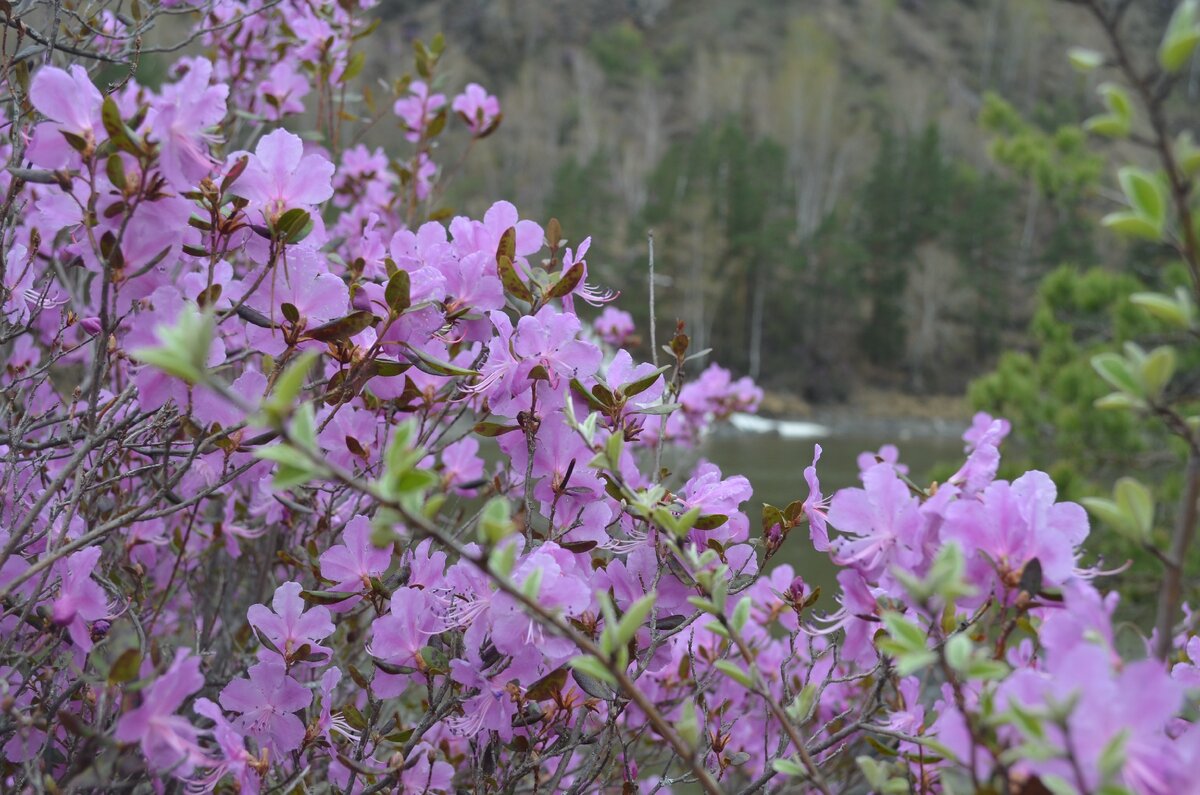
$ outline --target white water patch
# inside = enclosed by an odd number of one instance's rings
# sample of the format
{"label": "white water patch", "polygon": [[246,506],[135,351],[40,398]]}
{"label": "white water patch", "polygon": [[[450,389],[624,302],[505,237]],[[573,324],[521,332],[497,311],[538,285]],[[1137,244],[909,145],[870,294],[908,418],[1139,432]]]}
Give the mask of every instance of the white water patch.
{"label": "white water patch", "polygon": [[783,438],[802,439],[811,439],[827,436],[830,432],[828,427],[814,422],[794,420],[776,420],[743,413],[734,413],[729,420],[730,424],[739,431],[751,433],[773,433]]}

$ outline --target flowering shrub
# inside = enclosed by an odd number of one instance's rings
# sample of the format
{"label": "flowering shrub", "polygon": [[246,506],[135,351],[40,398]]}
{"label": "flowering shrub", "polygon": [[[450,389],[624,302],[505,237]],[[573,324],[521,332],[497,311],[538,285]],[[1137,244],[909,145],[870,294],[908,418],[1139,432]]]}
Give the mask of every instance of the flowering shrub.
{"label": "flowering shrub", "polygon": [[[84,66],[132,58],[149,23],[175,3],[86,24],[66,52],[22,21],[9,24],[37,46],[5,73],[12,103],[3,187],[4,420],[0,553],[0,776],[11,791],[82,789],[381,792],[662,790],[690,781],[708,792],[761,790],[782,781],[820,792],[1195,792],[1200,743],[1194,716],[1200,645],[1187,622],[1165,643],[1174,665],[1116,639],[1115,603],[1081,553],[1089,521],[1041,472],[995,480],[1006,422],[980,416],[965,436],[967,461],[946,484],[912,483],[894,448],[861,457],[862,487],[822,496],[816,458],[803,472],[808,498],[749,517],[750,483],[703,462],[691,473],[665,473],[657,466],[663,444],[690,444],[714,421],[757,405],[762,393],[714,364],[699,373],[682,326],[648,364],[610,346],[630,340],[630,317],[608,306],[592,324],[583,317],[615,297],[590,282],[586,239],[572,245],[555,220],[541,226],[499,201],[477,220],[442,211],[439,147],[461,134],[472,146],[503,124],[499,101],[475,83],[450,100],[437,69],[443,42],[415,45],[418,80],[401,80],[390,108],[347,90],[365,65],[355,45],[371,30],[362,5],[215,1],[196,9],[202,56],[181,58],[157,91],[128,80],[102,89]],[[840,569],[836,612],[816,609],[819,595],[785,565],[765,565],[784,544],[810,545]],[[393,115],[409,156],[398,160],[354,142],[352,131]],[[279,125],[309,111],[314,125],[303,138]]]}

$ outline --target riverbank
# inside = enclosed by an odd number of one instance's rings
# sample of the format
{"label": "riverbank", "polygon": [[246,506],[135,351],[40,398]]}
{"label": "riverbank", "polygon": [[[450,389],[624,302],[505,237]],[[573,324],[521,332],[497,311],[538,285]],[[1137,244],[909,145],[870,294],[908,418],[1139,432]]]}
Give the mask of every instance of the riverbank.
{"label": "riverbank", "polygon": [[759,414],[764,418],[782,420],[803,420],[824,426],[834,433],[854,432],[872,435],[891,433],[902,439],[917,436],[959,435],[970,421],[972,411],[964,395],[942,395],[916,396],[892,390],[863,388],[859,390],[845,403],[834,405],[812,405],[793,393],[765,392]]}

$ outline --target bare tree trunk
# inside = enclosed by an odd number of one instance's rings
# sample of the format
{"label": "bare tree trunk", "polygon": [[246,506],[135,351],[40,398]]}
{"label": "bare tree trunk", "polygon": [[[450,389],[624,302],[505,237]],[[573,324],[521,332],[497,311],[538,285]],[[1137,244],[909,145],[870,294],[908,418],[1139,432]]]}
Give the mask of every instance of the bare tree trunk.
{"label": "bare tree trunk", "polygon": [[749,376],[756,381],[759,377],[761,368],[761,361],[765,297],[767,279],[761,267],[756,270],[756,280],[752,304],[751,330],[748,355],[749,363]]}

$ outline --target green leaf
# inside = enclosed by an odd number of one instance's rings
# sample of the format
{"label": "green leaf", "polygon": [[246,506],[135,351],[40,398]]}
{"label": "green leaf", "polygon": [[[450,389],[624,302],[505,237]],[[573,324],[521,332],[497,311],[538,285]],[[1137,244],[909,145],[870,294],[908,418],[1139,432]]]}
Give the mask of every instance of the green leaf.
{"label": "green leaf", "polygon": [[1089,132],[1112,138],[1120,138],[1128,135],[1131,128],[1131,123],[1114,114],[1102,114],[1087,119],[1083,124],[1083,128]]}
{"label": "green leaf", "polygon": [[1196,46],[1200,41],[1200,27],[1197,23],[1198,0],[1183,0],[1176,8],[1167,27],[1158,52],[1159,63],[1166,72],[1176,72],[1186,66]]}
{"label": "green leaf", "polygon": [[1122,392],[1115,392],[1097,399],[1094,403],[1095,408],[1105,410],[1143,410],[1149,407],[1144,400]]}
{"label": "green leaf", "polygon": [[616,636],[620,645],[626,645],[633,639],[639,629],[645,625],[655,603],[657,596],[656,591],[652,590],[630,605],[621,618],[616,630]]}
{"label": "green leaf", "polygon": [[616,685],[616,678],[604,664],[596,657],[588,655],[573,658],[567,663],[570,667],[602,682],[612,685]]}
{"label": "green leaf", "polygon": [[515,227],[508,227],[502,234],[499,240],[496,255],[498,260],[503,257],[509,258],[510,262],[516,257],[515,247],[516,243],[516,232]]}
{"label": "green leaf", "polygon": [[162,325],[156,326],[156,334],[161,344],[156,347],[137,348],[129,353],[133,358],[191,383],[197,383],[204,380],[207,367],[208,352],[211,345],[215,326],[211,312],[200,312],[193,303],[185,303],[181,309],[175,326]]}
{"label": "green leaf", "polygon": [[439,359],[418,348],[408,347],[408,352],[414,356],[412,363],[419,369],[430,374],[444,376],[479,376],[479,371],[467,369]]}
{"label": "green leaf", "polygon": [[1143,392],[1143,386],[1131,372],[1125,359],[1118,354],[1110,352],[1105,352],[1092,357],[1091,362],[1092,367],[1104,380],[1117,389],[1134,396],[1141,396]]}
{"label": "green leaf", "polygon": [[569,294],[576,288],[583,278],[584,272],[584,264],[581,262],[575,264],[562,275],[549,292],[548,297],[552,299],[555,298],[561,298]]}
{"label": "green leaf", "polygon": [[348,315],[307,330],[304,335],[306,338],[324,342],[345,341],[377,323],[379,319],[370,311],[358,310]]}
{"label": "green leaf", "polygon": [[482,541],[491,544],[497,544],[516,530],[511,518],[511,509],[507,499],[495,495],[486,503],[480,514],[479,527],[479,534]]}
{"label": "green leaf", "polygon": [[302,353],[288,366],[276,382],[274,390],[263,405],[265,411],[276,418],[281,419],[290,413],[305,383],[307,376],[319,354],[310,350]]}
{"label": "green leaf", "polygon": [[516,545],[513,543],[499,544],[488,557],[488,567],[490,571],[503,578],[507,578],[511,573],[514,567],[516,559]]}
{"label": "green leaf", "polygon": [[1072,66],[1078,71],[1084,73],[1091,72],[1103,64],[1105,59],[1103,54],[1097,51],[1080,47],[1070,47],[1067,52],[1068,58]]}
{"label": "green leaf", "polygon": [[512,261],[508,256],[500,255],[497,260],[497,271],[505,290],[513,296],[530,304],[534,303],[532,294],[527,286],[517,273]]}
{"label": "green leaf", "polygon": [[668,415],[681,408],[681,403],[664,403],[666,404],[653,405],[638,409],[636,413],[647,415]]}
{"label": "green leaf", "polygon": [[114,662],[109,672],[107,679],[110,684],[122,684],[133,681],[138,676],[142,660],[142,655],[140,650],[136,648],[130,648],[123,652]]}
{"label": "green leaf", "polygon": [[788,776],[796,778],[807,778],[807,773],[803,765],[791,759],[777,759],[772,761],[772,769],[776,772]]}
{"label": "green leaf", "polygon": [[906,676],[923,668],[937,659],[936,655],[927,648],[925,632],[916,625],[906,620],[899,613],[888,611],[882,615],[883,622],[890,636],[879,640],[877,644],[880,650],[895,657],[897,672],[902,676]]}
{"label": "green leaf", "polygon": [[645,377],[620,387],[619,391],[623,396],[627,398],[635,396],[645,391],[655,384],[663,374],[667,372],[671,367],[670,365],[664,365]]}
{"label": "green leaf", "polygon": [[967,636],[960,633],[951,637],[945,644],[944,651],[947,663],[953,669],[960,672],[964,670],[970,661],[974,650],[973,645]]}
{"label": "green leaf", "polygon": [[1144,309],[1150,314],[1158,319],[1178,328],[1191,328],[1194,312],[1191,302],[1186,293],[1175,298],[1160,293],[1140,292],[1130,295],[1130,302]]}
{"label": "green leaf", "polygon": [[302,590],[299,595],[306,603],[314,605],[328,605],[337,604],[358,595],[353,592],[314,590]]}
{"label": "green leaf", "polygon": [[102,103],[102,124],[113,145],[117,148],[135,155],[141,155],[140,149],[133,133],[121,118],[119,108],[112,96],[106,96]]}
{"label": "green leaf", "polygon": [[366,51],[359,51],[353,55],[342,72],[339,82],[345,84],[359,75],[362,71],[366,62]]}
{"label": "green leaf", "polygon": [[1152,530],[1155,511],[1155,500],[1148,488],[1132,477],[1121,477],[1114,486],[1115,504],[1127,519],[1131,528],[1136,530],[1140,538],[1147,538]]}
{"label": "green leaf", "polygon": [[739,600],[734,610],[731,620],[731,624],[736,631],[740,632],[745,627],[750,617],[753,600],[748,595]]}
{"label": "green leaf", "polygon": [[411,304],[411,281],[408,272],[398,269],[389,279],[385,291],[385,300],[392,313],[398,315],[404,312]]}
{"label": "green leaf", "polygon": [[983,655],[977,655],[971,659],[964,669],[964,674],[968,679],[988,681],[1003,679],[1008,675],[1009,671],[1007,664],[999,660],[995,660]]}
{"label": "green leaf", "polygon": [[1160,234],[1165,227],[1166,217],[1166,201],[1165,190],[1160,180],[1153,173],[1134,167],[1129,166],[1119,169],[1118,179],[1129,203],[1137,214],[1153,224]]}
{"label": "green leaf", "polygon": [[273,230],[277,238],[286,244],[296,244],[305,238],[311,229],[311,218],[307,211],[300,208],[292,208],[283,213],[275,222]]}
{"label": "green leaf", "polygon": [[173,352],[164,348],[138,348],[130,352],[132,358],[190,383],[197,383],[203,379],[203,372],[192,365],[187,360]]}
{"label": "green leaf", "polygon": [[1141,379],[1145,386],[1147,395],[1153,399],[1159,396],[1173,377],[1176,366],[1176,355],[1174,349],[1169,346],[1161,346],[1152,351],[1141,364],[1140,371]]}
{"label": "green leaf", "polygon": [[753,689],[754,685],[753,677],[747,672],[743,670],[735,663],[729,660],[718,660],[714,665],[715,668],[747,689]]}
{"label": "green leaf", "polygon": [[106,174],[110,182],[121,191],[125,190],[127,186],[127,181],[123,162],[119,154],[113,153],[107,158],[105,166],[106,170]]}
{"label": "green leaf", "polygon": [[1125,89],[1117,83],[1107,82],[1098,86],[1097,90],[1101,95],[1106,106],[1116,117],[1127,124],[1132,120],[1133,106]]}

